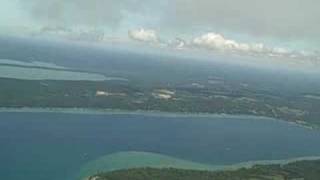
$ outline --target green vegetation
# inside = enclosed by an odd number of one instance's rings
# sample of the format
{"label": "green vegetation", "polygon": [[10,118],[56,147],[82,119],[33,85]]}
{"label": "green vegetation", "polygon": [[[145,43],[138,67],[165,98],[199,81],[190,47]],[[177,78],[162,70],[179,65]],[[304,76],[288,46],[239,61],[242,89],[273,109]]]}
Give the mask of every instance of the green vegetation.
{"label": "green vegetation", "polygon": [[[28,79],[32,76],[37,79],[48,76],[59,81],[0,79],[0,107],[37,107],[42,108],[67,107],[132,110],[150,110],[170,112],[209,113],[222,113],[236,115],[241,114],[271,117],[301,124],[305,126],[319,127],[320,108],[320,80],[318,74],[306,74],[302,72],[275,70],[245,66],[240,66],[236,63],[223,63],[225,56],[215,55],[210,57],[210,61],[201,58],[189,57],[177,57],[166,54],[159,55],[144,53],[136,53],[113,49],[106,49],[72,44],[38,42],[15,39],[2,39],[0,52],[1,68],[0,77],[8,77],[22,79]],[[130,81],[109,81],[108,77],[122,77]],[[67,75],[66,80],[89,80],[87,81],[63,81]],[[102,80],[98,82],[91,82],[94,80]],[[102,91],[106,93],[96,93]]]}
{"label": "green vegetation", "polygon": [[104,173],[100,173],[89,178],[89,180],[152,180],[216,180],[320,180],[320,160],[317,161],[303,161],[291,163],[284,165],[257,165],[250,168],[243,168],[233,171],[208,171],[186,170],[169,168],[167,169],[143,168],[124,170],[119,170],[111,172]]}
{"label": "green vegetation", "polygon": [[239,115],[255,115],[281,119],[301,124],[305,126],[319,127],[320,123],[318,120],[320,103],[319,99],[309,98],[305,98],[306,94],[296,97],[296,95],[289,96],[283,96],[253,89],[243,88],[233,85],[234,90],[229,90],[231,85],[219,84],[210,85],[211,82],[202,86],[192,83],[187,86],[175,85],[150,85],[146,86],[135,82],[116,80],[94,82],[92,81],[65,81],[43,80],[21,80],[0,78],[0,107],[16,108],[23,107],[66,108],[87,108],[106,109],[137,110],[192,113],[213,113]]}

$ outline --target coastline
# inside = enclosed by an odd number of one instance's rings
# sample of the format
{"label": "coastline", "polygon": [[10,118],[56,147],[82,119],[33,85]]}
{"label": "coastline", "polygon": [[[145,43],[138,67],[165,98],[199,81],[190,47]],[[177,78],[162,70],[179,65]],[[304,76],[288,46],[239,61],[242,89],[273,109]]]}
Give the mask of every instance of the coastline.
{"label": "coastline", "polygon": [[302,124],[297,122],[280,119],[272,118],[273,117],[260,116],[240,114],[226,114],[210,113],[178,112],[170,112],[151,110],[134,110],[114,109],[84,108],[60,107],[14,107],[16,108],[8,107],[0,107],[0,113],[41,113],[53,113],[76,114],[100,115],[137,115],[150,116],[152,117],[156,116],[172,118],[182,117],[183,118],[193,117],[198,118],[230,118],[234,119],[234,118],[258,119],[269,120],[288,123],[293,125],[312,130],[318,129],[318,127],[308,124]]}
{"label": "coastline", "polygon": [[301,157],[285,159],[275,160],[260,160],[243,162],[230,165],[220,166],[224,169],[219,169],[222,170],[236,170],[242,168],[251,168],[256,165],[285,165],[291,163],[302,161],[309,161],[320,160],[320,156],[304,156],[306,157]]}
{"label": "coastline", "polygon": [[[303,163],[301,164],[307,163],[312,164],[314,160],[314,162],[319,163],[320,157],[316,158],[317,157],[307,157],[303,158],[297,158],[294,160],[279,160],[282,161],[288,161],[284,163],[281,163],[283,162],[277,163],[277,160],[274,160],[272,164],[271,160],[270,163],[259,163],[253,164],[249,166],[236,165],[232,165],[229,167],[225,168],[221,168],[222,166],[212,170],[208,169],[201,170],[195,169],[176,168],[172,168],[178,170],[186,170],[200,172],[221,172],[219,173],[226,172],[230,172],[236,171],[234,172],[246,170],[251,170],[255,169],[255,166],[258,166],[257,169],[264,169],[269,167],[267,166],[274,166],[272,165],[280,166],[279,169],[280,169],[285,166],[294,163]],[[99,174],[93,174],[88,176],[79,178],[79,180],[94,180],[99,179]],[[158,169],[161,173],[162,169],[169,169],[167,168],[157,168],[151,167],[149,168]],[[114,171],[101,171],[104,173],[109,173]],[[239,166],[235,168],[229,168],[232,166]],[[118,169],[121,170],[130,170],[128,169]],[[147,168],[145,167],[140,167],[143,168]],[[137,168],[132,168],[135,169]]]}
{"label": "coastline", "polygon": [[[119,170],[123,170],[135,168],[146,168],[146,167],[159,169],[168,168],[172,168],[188,170],[205,171],[233,171],[238,170],[242,168],[250,169],[257,165],[284,165],[297,162],[304,161],[311,161],[320,160],[320,156],[310,156],[294,158],[287,159],[273,160],[262,160],[250,161],[238,163],[227,165],[216,165],[200,163],[177,158],[161,154],[145,152],[130,151],[126,152],[119,152],[107,155],[92,162],[87,164],[84,169],[86,173],[81,174],[79,177],[80,179],[92,177],[95,174],[90,175],[94,170],[87,170],[90,169],[90,166],[97,167],[97,163],[104,163],[104,161],[108,162],[115,159],[118,159],[119,162],[124,162],[122,158],[129,158],[129,160],[132,155],[136,159],[147,159],[151,156],[157,156],[158,158],[162,158],[165,160],[161,160],[161,162],[167,162],[169,158],[173,162],[178,162],[180,163],[166,164],[167,163],[161,164],[154,164],[148,165],[148,163],[145,165],[133,162],[131,162],[131,166],[117,167],[110,169],[93,169],[97,171],[110,172]],[[117,160],[113,163],[117,164]],[[113,157],[118,156],[118,158]],[[123,155],[123,157],[120,156]],[[160,160],[155,160],[160,161]]]}

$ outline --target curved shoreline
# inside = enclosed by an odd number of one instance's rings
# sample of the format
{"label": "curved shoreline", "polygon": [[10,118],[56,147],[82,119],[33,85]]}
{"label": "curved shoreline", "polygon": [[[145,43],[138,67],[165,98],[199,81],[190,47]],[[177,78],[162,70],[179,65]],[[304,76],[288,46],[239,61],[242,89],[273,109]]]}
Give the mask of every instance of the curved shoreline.
{"label": "curved shoreline", "polygon": [[298,123],[270,117],[240,114],[236,115],[230,114],[204,113],[182,112],[169,112],[150,110],[131,110],[115,109],[81,108],[62,108],[52,107],[54,108],[46,107],[24,107],[16,108],[4,107],[0,107],[0,112],[15,113],[53,113],[76,114],[100,115],[138,115],[149,116],[153,117],[156,116],[173,118],[180,117],[186,118],[190,117],[201,118],[228,118],[237,119],[241,118],[252,119],[259,119],[276,121],[290,124],[304,128],[313,130],[317,128],[311,125],[307,124],[302,124]]}
{"label": "curved shoreline", "polygon": [[[307,161],[320,160],[320,156],[310,156],[294,158],[287,159],[273,160],[262,160],[250,161],[238,163],[227,165],[217,165],[207,164],[176,158],[175,157],[162,154],[146,152],[129,151],[125,152],[118,152],[103,156],[84,165],[79,175],[80,179],[88,177],[95,171],[110,172],[118,170],[123,170],[135,168],[145,168],[147,167],[160,169],[165,168],[172,168],[189,170],[206,171],[232,171],[237,170],[243,168],[252,168],[257,165],[285,165],[291,163],[302,161]],[[145,159],[156,156],[154,164],[147,161],[144,166],[143,163],[137,162],[130,162],[128,166],[124,164],[122,168],[119,162],[124,162],[123,158]],[[111,162],[117,164],[118,166],[111,168],[107,166],[109,168],[103,168],[105,163],[110,164],[110,160],[115,162]],[[169,162],[174,163],[169,165]],[[100,168],[94,169],[100,166]]]}
{"label": "curved shoreline", "polygon": [[28,107],[14,108],[0,107],[0,112],[6,112],[11,113],[9,112],[26,113],[54,113],[77,114],[81,114],[104,115],[143,115],[150,116],[173,117],[197,117],[204,118],[208,117],[208,118],[212,117],[227,118],[237,118],[262,119],[269,120],[282,121],[290,123],[290,122],[279,119],[272,118],[270,117],[240,114],[236,115],[228,114],[206,113],[179,112],[170,112],[151,110],[131,110],[113,109],[109,109],[87,108],[59,108],[53,107],[55,108],[35,107]]}
{"label": "curved shoreline", "polygon": [[291,158],[287,159],[271,160],[260,160],[243,162],[230,165],[225,165],[220,167],[224,168],[220,170],[235,170],[241,168],[251,168],[256,165],[271,165],[275,164],[284,165],[291,163],[302,161],[309,161],[320,160],[320,156],[301,156],[303,157]]}
{"label": "curved shoreline", "polygon": [[292,158],[285,159],[269,160],[261,160],[245,161],[238,163],[229,164],[223,165],[217,165],[211,164],[201,163],[194,161],[190,161],[183,159],[176,158],[172,156],[170,156],[163,154],[147,152],[131,151],[124,152],[126,151],[122,152],[118,152],[107,155],[108,156],[130,153],[143,153],[156,155],[163,156],[169,158],[177,159],[183,161],[197,164],[202,166],[208,168],[208,170],[216,171],[227,170],[236,170],[240,168],[250,168],[256,165],[269,165],[276,164],[283,165],[295,162],[302,161],[307,161],[320,160],[320,156],[304,156]]}

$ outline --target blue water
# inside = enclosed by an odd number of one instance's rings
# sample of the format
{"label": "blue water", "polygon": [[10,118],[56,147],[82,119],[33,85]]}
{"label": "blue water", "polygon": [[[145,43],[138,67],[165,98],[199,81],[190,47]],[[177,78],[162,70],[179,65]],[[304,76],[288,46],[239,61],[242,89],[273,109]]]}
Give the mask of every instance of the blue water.
{"label": "blue water", "polygon": [[245,161],[283,159],[299,157],[320,155],[320,132],[303,128],[283,122],[258,118],[254,119],[242,117],[237,118],[219,117],[175,117],[136,115],[96,115],[49,113],[0,113],[0,179],[13,180],[63,180],[74,176],[84,164],[107,154],[122,151],[144,151],[158,153],[193,161],[217,165],[237,163]]}

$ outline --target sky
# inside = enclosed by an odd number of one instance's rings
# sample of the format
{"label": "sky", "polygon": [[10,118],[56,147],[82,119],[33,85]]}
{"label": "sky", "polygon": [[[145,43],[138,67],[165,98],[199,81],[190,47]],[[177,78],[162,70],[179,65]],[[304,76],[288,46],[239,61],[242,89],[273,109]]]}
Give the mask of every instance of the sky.
{"label": "sky", "polygon": [[271,57],[306,58],[319,61],[320,41],[320,0],[314,0],[194,0],[74,0],[0,0],[0,31],[13,32],[28,31],[28,33],[44,35],[52,35],[76,39],[112,40],[135,41],[158,47],[168,47],[176,49],[203,49],[228,53],[263,55]]}

